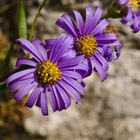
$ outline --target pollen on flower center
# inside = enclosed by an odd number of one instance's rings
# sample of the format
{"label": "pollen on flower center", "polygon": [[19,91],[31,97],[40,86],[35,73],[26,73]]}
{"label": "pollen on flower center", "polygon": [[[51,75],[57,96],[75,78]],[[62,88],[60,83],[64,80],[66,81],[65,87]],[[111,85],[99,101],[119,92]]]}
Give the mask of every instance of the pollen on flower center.
{"label": "pollen on flower center", "polygon": [[87,57],[89,57],[95,53],[96,52],[97,42],[95,38],[94,39],[93,35],[87,35],[83,36],[75,40],[77,41],[75,43],[77,51],[83,54]]}
{"label": "pollen on flower center", "polygon": [[61,72],[56,64],[51,62],[48,60],[49,61],[45,61],[41,63],[38,67],[36,71],[37,72],[37,76],[40,83],[44,85],[51,85],[55,84],[58,80],[61,80],[61,76],[62,72]]}
{"label": "pollen on flower center", "polygon": [[118,39],[119,38],[120,40],[120,34],[118,28],[113,26],[111,24],[109,25],[105,28],[105,33],[115,33]]}
{"label": "pollen on flower center", "polygon": [[[104,32],[107,33],[115,33],[119,41],[121,38],[121,36],[119,32],[118,28],[115,27],[110,24],[111,25],[109,25],[106,27]],[[117,50],[116,51],[117,46],[111,46],[111,48],[113,48],[116,52]]]}
{"label": "pollen on flower center", "polygon": [[140,7],[140,0],[129,0],[129,3],[132,8],[136,8]]}

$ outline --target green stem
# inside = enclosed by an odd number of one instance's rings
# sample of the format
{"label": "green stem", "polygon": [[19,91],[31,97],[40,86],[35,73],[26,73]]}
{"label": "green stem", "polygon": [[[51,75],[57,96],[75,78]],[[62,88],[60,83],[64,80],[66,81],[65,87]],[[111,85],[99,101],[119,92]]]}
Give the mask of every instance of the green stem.
{"label": "green stem", "polygon": [[7,88],[6,82],[2,82],[1,84],[0,82],[0,90],[3,90]]}
{"label": "green stem", "polygon": [[41,11],[47,0],[43,0],[42,4],[41,4],[35,17],[33,21],[33,23],[30,30],[29,34],[29,38],[28,36],[29,40],[32,40],[33,33],[36,25],[36,22],[39,16]]}

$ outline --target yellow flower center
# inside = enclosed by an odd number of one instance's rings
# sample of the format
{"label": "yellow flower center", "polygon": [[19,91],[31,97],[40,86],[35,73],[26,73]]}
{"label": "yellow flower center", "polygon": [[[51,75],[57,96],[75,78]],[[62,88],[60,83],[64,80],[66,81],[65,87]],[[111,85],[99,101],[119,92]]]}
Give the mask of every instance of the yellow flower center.
{"label": "yellow flower center", "polygon": [[[110,24],[111,25],[109,25],[106,27],[104,32],[107,33],[115,33],[119,41],[120,39],[121,41],[121,36],[119,32],[118,28],[117,28]],[[116,52],[117,50],[116,51],[117,46],[110,46],[110,48],[114,49]]]}
{"label": "yellow flower center", "polygon": [[44,85],[51,85],[55,84],[58,80],[61,80],[61,76],[62,72],[61,72],[56,64],[51,62],[48,60],[49,61],[45,61],[40,64],[37,69],[38,70],[36,70],[39,82]]}
{"label": "yellow flower center", "polygon": [[95,38],[91,35],[86,35],[81,37],[75,40],[77,41],[75,42],[77,51],[81,53],[82,54],[84,54],[87,58],[91,56],[96,52],[97,42]]}
{"label": "yellow flower center", "polygon": [[113,26],[111,24],[109,25],[105,28],[105,33],[115,33],[118,39],[120,38],[120,34],[118,28]]}
{"label": "yellow flower center", "polygon": [[136,8],[140,7],[140,0],[129,0],[129,3],[132,8]]}

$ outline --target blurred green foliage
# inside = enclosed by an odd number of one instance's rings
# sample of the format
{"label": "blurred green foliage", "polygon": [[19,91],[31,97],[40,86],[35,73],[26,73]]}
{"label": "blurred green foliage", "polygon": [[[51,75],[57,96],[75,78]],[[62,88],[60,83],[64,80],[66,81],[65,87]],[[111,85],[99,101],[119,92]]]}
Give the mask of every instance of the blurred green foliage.
{"label": "blurred green foliage", "polygon": [[19,37],[27,38],[27,25],[26,20],[25,9],[23,3],[23,2],[24,1],[20,0],[18,6],[18,13],[17,11],[18,17],[18,27]]}

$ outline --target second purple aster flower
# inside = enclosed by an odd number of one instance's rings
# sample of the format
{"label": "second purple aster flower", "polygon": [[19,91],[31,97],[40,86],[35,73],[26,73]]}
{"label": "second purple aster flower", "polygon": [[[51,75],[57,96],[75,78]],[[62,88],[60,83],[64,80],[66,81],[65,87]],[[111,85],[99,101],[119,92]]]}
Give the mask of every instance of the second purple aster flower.
{"label": "second purple aster flower", "polygon": [[102,54],[105,54],[105,51],[104,46],[110,47],[111,46],[119,46],[121,42],[117,41],[117,37],[116,34],[112,33],[106,33],[104,32],[106,27],[110,24],[109,23],[106,19],[101,19],[102,14],[102,10],[99,6],[99,9],[98,7],[95,13],[93,13],[92,7],[87,7],[86,10],[86,17],[85,21],[79,12],[75,10],[73,10],[73,13],[75,17],[76,21],[76,23],[66,14],[65,14],[61,17],[62,18],[57,20],[56,24],[60,27],[65,31],[67,35],[71,37],[73,41],[72,40],[73,50],[76,52],[77,56],[82,55],[84,56],[83,63],[87,63],[89,68],[88,73],[85,73],[87,74],[82,76],[84,77],[90,75],[92,72],[92,70],[96,71],[98,73],[102,80],[105,80],[107,77],[108,63],[107,61]]}
{"label": "second purple aster flower", "polygon": [[139,12],[140,4],[140,0],[118,0],[118,2],[119,6],[123,9],[122,10],[124,16],[121,21],[122,21],[122,23],[126,24],[130,24],[130,26],[135,34],[137,32],[140,30],[140,10]]}

